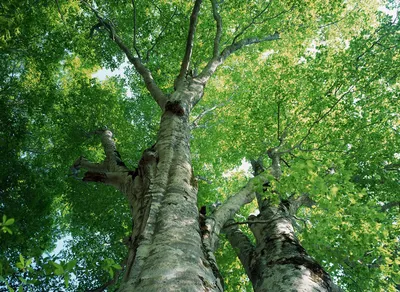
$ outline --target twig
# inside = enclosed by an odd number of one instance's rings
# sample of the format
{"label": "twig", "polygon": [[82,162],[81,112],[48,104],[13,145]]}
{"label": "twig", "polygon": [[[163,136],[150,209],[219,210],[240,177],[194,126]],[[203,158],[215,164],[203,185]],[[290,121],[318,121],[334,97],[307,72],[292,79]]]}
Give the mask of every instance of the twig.
{"label": "twig", "polygon": [[63,22],[65,25],[65,20],[61,11],[61,10],[58,0],[55,0],[57,7],[58,11]]}
{"label": "twig", "polygon": [[239,37],[245,33],[248,28],[250,28],[254,23],[255,25],[255,20],[263,14],[265,13],[265,12],[270,6],[272,2],[273,1],[269,1],[265,8],[261,10],[258,14],[251,19],[250,23],[243,28],[233,39],[232,44],[236,43],[236,41]]}
{"label": "twig", "polygon": [[[301,146],[311,133],[312,129],[320,122],[331,113],[336,106],[347,94],[351,92],[354,87],[355,86],[350,86],[349,90],[348,90],[344,93],[343,93],[341,97],[337,99],[335,103],[330,107],[328,111],[323,114],[320,115],[311,125],[308,130],[306,134],[297,145],[294,146],[294,148],[300,148]],[[337,92],[341,86],[335,90],[335,96]]]}
{"label": "twig", "polygon": [[277,103],[278,108],[277,115],[277,136],[278,142],[279,140],[281,144],[283,140],[283,139],[280,135],[280,102]]}
{"label": "twig", "polygon": [[139,51],[137,47],[136,38],[137,32],[136,15],[136,5],[135,0],[132,0],[133,10],[133,20],[134,24],[133,31],[134,29],[133,38],[133,45],[134,49],[136,52],[139,58],[141,58],[140,52]]}
{"label": "twig", "polygon": [[208,113],[220,107],[224,106],[228,103],[233,99],[234,95],[232,95],[229,99],[223,102],[205,110],[201,113],[193,120],[192,125],[191,124],[192,129],[197,127],[198,125],[197,126],[198,121],[202,118]]}
{"label": "twig", "polygon": [[172,20],[176,14],[177,10],[177,8],[176,7],[173,13],[170,18],[162,29],[161,31],[155,40],[152,46],[149,50],[147,50],[146,56],[146,60],[149,60],[149,57],[151,52],[156,46],[160,40],[161,40],[162,36],[168,27]]}

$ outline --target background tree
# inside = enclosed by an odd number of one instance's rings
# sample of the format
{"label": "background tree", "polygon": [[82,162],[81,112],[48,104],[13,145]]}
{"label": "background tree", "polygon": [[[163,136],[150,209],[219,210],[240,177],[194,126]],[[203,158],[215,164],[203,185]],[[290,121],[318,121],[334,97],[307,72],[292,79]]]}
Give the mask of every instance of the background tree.
{"label": "background tree", "polygon": [[[250,289],[250,281],[256,290],[274,287],[267,268],[284,266],[283,272],[299,267],[328,282],[330,278],[315,261],[306,257],[301,245],[330,273],[343,289],[350,291],[383,290],[394,291],[399,284],[398,231],[399,110],[398,95],[398,20],[377,11],[378,3],[304,1],[259,3],[255,1],[226,2],[137,1],[127,2],[41,1],[37,3],[11,1],[1,5],[2,36],[1,41],[1,152],[2,162],[0,211],[16,221],[10,227],[13,233],[1,234],[1,275],[10,289],[21,287],[31,290],[78,290],[119,287],[134,257],[131,277],[137,286],[150,284],[157,266],[145,263],[169,263],[168,270],[158,269],[158,276],[175,274],[164,285],[215,289],[222,286],[216,279],[223,278],[226,290]],[[101,67],[115,69],[126,60],[133,65],[126,67],[125,77],[100,82],[91,75]],[[66,249],[58,255],[45,254],[53,249],[57,238],[69,237]],[[276,233],[270,215],[281,218],[291,232]],[[236,169],[244,160],[253,161],[255,178]],[[101,184],[78,183],[75,178],[112,184],[121,190]],[[278,254],[279,241],[283,250],[295,247],[297,255]],[[240,269],[230,244],[238,254],[245,270]],[[196,205],[206,206],[207,212],[199,216]],[[189,255],[197,255],[199,261],[188,265]],[[88,163],[104,161],[102,170]],[[81,167],[88,169],[84,176],[76,171]],[[127,195],[131,211],[119,191]],[[385,3],[389,9],[396,10],[395,3]],[[135,276],[140,270],[142,274],[141,285]],[[163,250],[163,258],[157,258],[157,249]],[[104,156],[99,137],[107,150]],[[221,230],[227,234],[226,239],[218,235]],[[183,266],[188,274],[178,273]],[[132,95],[127,94],[126,87],[131,87]],[[157,132],[161,114],[161,129]]]}

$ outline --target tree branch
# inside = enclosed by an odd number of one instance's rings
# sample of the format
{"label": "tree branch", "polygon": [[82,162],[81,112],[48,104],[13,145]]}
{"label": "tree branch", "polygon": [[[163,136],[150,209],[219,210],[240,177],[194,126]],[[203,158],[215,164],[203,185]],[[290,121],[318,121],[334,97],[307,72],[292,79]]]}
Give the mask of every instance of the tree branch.
{"label": "tree branch", "polygon": [[138,57],[138,58],[142,58],[141,57],[140,53],[137,47],[136,40],[137,32],[136,15],[136,5],[135,0],[133,0],[131,1],[133,8],[133,26],[134,24],[133,31],[134,29],[133,36],[133,47]]}
{"label": "tree branch", "polygon": [[[116,149],[115,143],[112,137],[112,131],[102,129],[92,132],[95,134],[101,135],[101,139],[104,150],[106,156],[104,160],[100,163],[95,163],[91,162],[82,156],[76,160],[71,168],[71,170],[75,176],[81,167],[87,169],[87,172],[84,174],[83,181],[92,182],[98,182],[114,186],[119,189],[124,183],[127,175],[131,172],[125,165],[122,160],[120,155]],[[121,175],[121,173],[125,173],[125,175]]]}
{"label": "tree branch", "polygon": [[385,204],[381,207],[381,211],[384,212],[394,207],[399,207],[399,212],[400,210],[400,201],[392,201],[394,202],[389,202]]}
{"label": "tree branch", "polygon": [[198,126],[198,121],[202,118],[207,114],[210,112],[214,111],[216,109],[224,106],[228,103],[233,99],[234,95],[232,95],[229,99],[223,102],[205,110],[196,117],[193,121],[191,125],[192,130]]}
{"label": "tree branch", "polygon": [[199,11],[201,6],[202,0],[196,0],[190,17],[190,21],[188,35],[186,43],[186,47],[184,56],[181,65],[180,72],[175,82],[176,86],[177,87],[185,77],[188,71],[192,54],[195,34]]}
{"label": "tree branch", "polygon": [[266,11],[270,6],[272,2],[273,1],[269,1],[265,8],[263,9],[251,19],[250,23],[243,28],[233,39],[232,44],[236,43],[236,40],[245,33],[248,28],[249,28],[254,24],[255,24],[256,19],[265,13]]}
{"label": "tree branch", "polygon": [[210,238],[210,246],[212,250],[215,250],[218,242],[218,237],[222,229],[226,222],[234,216],[239,210],[242,206],[249,203],[253,201],[255,197],[254,187],[256,178],[251,178],[248,182],[239,192],[229,198],[217,209],[214,212],[211,216],[206,219],[205,224],[207,228],[211,235]]}
{"label": "tree branch", "polygon": [[263,42],[278,40],[281,37],[277,31],[273,34],[262,38],[250,38],[244,39],[236,43],[230,45],[225,48],[218,57],[211,59],[203,70],[196,79],[201,83],[205,84],[212,75],[221,64],[233,53],[237,51],[246,46]]}
{"label": "tree branch", "polygon": [[150,55],[151,51],[155,48],[159,41],[162,37],[163,33],[165,32],[172,20],[176,14],[177,10],[177,8],[175,8],[173,13],[172,14],[170,18],[162,29],[161,31],[153,43],[153,44],[149,50],[147,50],[146,56],[146,60],[149,60]]}
{"label": "tree branch", "polygon": [[226,235],[228,240],[235,251],[243,266],[245,270],[247,275],[251,276],[253,274],[252,272],[251,263],[253,254],[255,248],[252,243],[249,239],[239,228],[234,222],[233,218],[227,222],[229,224],[224,226],[224,230],[223,231]]}
{"label": "tree branch", "polygon": [[400,163],[393,163],[391,164],[385,165],[384,168],[385,170],[390,171],[400,171]]}
{"label": "tree branch", "polygon": [[[331,113],[338,103],[343,100],[344,97],[353,90],[354,86],[350,86],[348,90],[340,96],[328,110],[324,113],[319,116],[311,125],[308,130],[306,134],[301,140],[300,142],[295,145],[292,149],[295,148],[300,148],[301,146],[311,133],[312,129],[320,122]],[[338,90],[339,90],[340,86],[335,92],[335,95]]]}
{"label": "tree branch", "polygon": [[235,225],[243,225],[247,224],[245,225],[256,223],[254,224],[261,223],[267,223],[270,221],[262,220],[246,221],[239,222],[235,222],[231,223],[229,221],[231,220],[228,220],[228,221],[224,226],[223,228],[225,229]]}
{"label": "tree branch", "polygon": [[59,13],[62,21],[65,25],[65,20],[63,15],[61,11],[60,4],[59,6],[59,1],[57,0],[55,0],[57,7]]}
{"label": "tree branch", "polygon": [[141,75],[144,80],[146,87],[150,93],[162,110],[164,110],[167,99],[165,95],[158,86],[155,81],[149,69],[146,67],[144,65],[139,57],[135,57],[119,36],[115,33],[114,25],[109,21],[101,16],[98,11],[85,1],[81,0],[81,2],[88,6],[96,16],[99,21],[109,33],[110,38],[114,41],[125,54],[128,59],[134,66],[137,72]]}
{"label": "tree branch", "polygon": [[217,58],[219,54],[220,42],[222,34],[222,19],[218,11],[218,4],[216,0],[211,0],[213,16],[216,23],[216,34],[214,39],[213,58]]}
{"label": "tree branch", "polygon": [[[308,194],[305,193],[296,198],[295,198],[293,194],[292,196],[288,198],[289,206],[288,211],[291,216],[295,216],[299,208],[303,206],[311,208],[311,207],[315,205],[315,201],[314,201],[310,198]],[[281,203],[281,205],[286,205],[283,203]]]}

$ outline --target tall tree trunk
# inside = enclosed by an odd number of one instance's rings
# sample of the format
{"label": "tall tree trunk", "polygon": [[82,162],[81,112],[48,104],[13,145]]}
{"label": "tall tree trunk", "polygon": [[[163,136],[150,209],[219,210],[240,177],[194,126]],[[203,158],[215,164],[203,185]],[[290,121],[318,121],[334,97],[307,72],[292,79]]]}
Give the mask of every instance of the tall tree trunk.
{"label": "tall tree trunk", "polygon": [[162,117],[157,143],[144,153],[135,182],[137,191],[133,194],[137,197],[133,212],[135,225],[131,239],[130,256],[127,273],[125,277],[126,282],[122,284],[120,291],[217,291],[222,289],[211,268],[207,258],[203,250],[198,220],[199,216],[197,205],[197,185],[193,175],[190,153],[189,140],[188,106],[179,101],[167,102],[165,111]]}
{"label": "tall tree trunk", "polygon": [[189,115],[192,104],[192,97],[202,93],[199,88],[195,89],[186,87],[185,90],[176,91],[165,104],[165,108],[161,119],[159,132],[156,143],[144,152],[136,170],[130,170],[126,168],[117,151],[110,131],[106,130],[98,131],[102,136],[102,140],[106,155],[106,159],[101,163],[92,163],[83,158],[78,159],[74,165],[75,170],[81,167],[88,169],[83,180],[105,183],[113,185],[123,192],[128,199],[134,224],[132,234],[126,241],[129,248],[124,278],[119,291],[223,291],[222,282],[217,271],[214,260],[210,260],[202,241],[199,223],[199,212],[197,206],[197,184],[193,174],[191,160],[189,140],[190,134]]}

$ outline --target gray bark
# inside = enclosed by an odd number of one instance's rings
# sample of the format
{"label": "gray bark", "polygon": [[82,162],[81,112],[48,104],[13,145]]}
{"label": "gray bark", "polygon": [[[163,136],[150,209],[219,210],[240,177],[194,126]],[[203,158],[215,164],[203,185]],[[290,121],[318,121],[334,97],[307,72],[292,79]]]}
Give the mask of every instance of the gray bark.
{"label": "gray bark", "polygon": [[135,225],[131,241],[130,254],[125,280],[119,291],[218,291],[222,290],[221,284],[218,280],[204,251],[201,238],[198,218],[197,199],[197,185],[192,171],[189,143],[189,126],[188,115],[191,97],[190,91],[186,92],[179,91],[171,96],[171,100],[167,101],[161,121],[158,139],[151,151],[151,160],[143,157],[141,163],[141,170],[135,179],[140,191],[136,193],[136,206],[133,211]]}
{"label": "gray bark", "polygon": [[292,200],[282,201],[279,206],[275,206],[265,201],[258,216],[249,216],[249,226],[256,239],[254,246],[240,230],[236,224],[227,224],[224,230],[228,239],[237,252],[238,256],[242,263],[253,285],[254,291],[269,291],[273,292],[284,291],[339,291],[338,287],[333,283],[330,277],[319,263],[311,257],[301,245],[294,232],[292,224],[292,212],[294,208],[299,206],[299,201],[308,201],[302,197],[300,200]]}
{"label": "gray bark", "polygon": [[193,82],[187,81],[184,87],[172,94],[165,104],[156,144],[144,152],[136,170],[130,170],[125,167],[115,147],[111,132],[107,130],[96,132],[101,135],[106,157],[102,163],[93,163],[81,157],[74,164],[75,169],[84,168],[88,169],[83,180],[103,183],[112,185],[119,189],[128,199],[134,224],[131,237],[127,241],[129,252],[126,262],[125,274],[119,291],[223,291],[222,282],[212,254],[208,252],[204,245],[199,223],[199,214],[197,206],[197,183],[194,177],[191,161],[189,140],[190,134],[189,114],[194,100],[199,98],[195,95],[202,94],[203,87]]}

